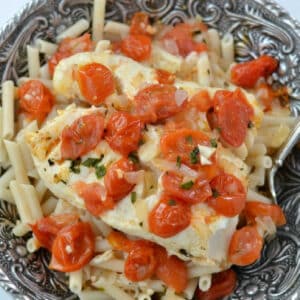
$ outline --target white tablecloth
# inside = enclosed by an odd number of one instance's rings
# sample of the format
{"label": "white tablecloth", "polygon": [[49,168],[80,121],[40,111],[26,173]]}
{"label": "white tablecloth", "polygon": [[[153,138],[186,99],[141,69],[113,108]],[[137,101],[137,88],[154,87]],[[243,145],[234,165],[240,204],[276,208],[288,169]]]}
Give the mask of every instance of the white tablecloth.
{"label": "white tablecloth", "polygon": [[[25,0],[10,0],[6,1],[4,0],[0,0],[0,26],[3,26],[8,19],[13,16],[15,12],[16,12],[27,2],[29,1]],[[300,1],[296,0],[277,0],[277,2],[281,4],[283,6],[290,12],[292,16],[300,20]],[[0,300],[10,300],[13,299],[2,290],[0,288]]]}

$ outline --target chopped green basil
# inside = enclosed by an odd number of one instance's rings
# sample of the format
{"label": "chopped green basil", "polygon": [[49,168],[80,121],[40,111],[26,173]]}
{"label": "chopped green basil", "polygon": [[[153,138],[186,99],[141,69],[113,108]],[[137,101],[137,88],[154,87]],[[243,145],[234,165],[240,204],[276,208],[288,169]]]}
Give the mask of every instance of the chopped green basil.
{"label": "chopped green basil", "polygon": [[183,189],[188,190],[192,188],[194,184],[195,183],[191,180],[189,181],[188,181],[184,183],[183,183],[179,186]]}
{"label": "chopped green basil", "polygon": [[130,154],[129,152],[128,159],[130,160],[134,163],[136,164],[139,163],[139,159],[137,153],[135,152],[131,152]]}
{"label": "chopped green basil", "polygon": [[73,160],[71,161],[70,168],[71,172],[76,173],[74,174],[78,174],[80,173],[80,169],[81,159],[79,158],[80,159]]}
{"label": "chopped green basil", "polygon": [[215,139],[211,139],[210,142],[212,147],[217,148],[217,144],[218,146],[217,141],[216,139]]}
{"label": "chopped green basil", "polygon": [[199,151],[198,147],[196,147],[191,151],[190,156],[190,160],[192,164],[197,164],[199,161]]}
{"label": "chopped green basil", "polygon": [[175,206],[176,205],[176,201],[172,199],[171,198],[168,202],[168,205],[171,206]]}
{"label": "chopped green basil", "polygon": [[101,166],[96,166],[95,171],[96,169],[96,175],[98,179],[99,179],[105,176],[106,172],[106,169],[104,165],[99,165]]}
{"label": "chopped green basil", "polygon": [[176,165],[179,169],[181,166],[181,157],[179,156],[178,155],[176,161]]}
{"label": "chopped green basil", "polygon": [[136,201],[136,192],[132,192],[131,195],[131,202],[133,205]]}
{"label": "chopped green basil", "polygon": [[95,167],[103,160],[104,156],[105,155],[101,154],[100,158],[87,158],[82,164],[83,166],[90,167]]}
{"label": "chopped green basil", "polygon": [[215,199],[216,198],[220,196],[219,192],[215,189],[212,189],[212,195]]}

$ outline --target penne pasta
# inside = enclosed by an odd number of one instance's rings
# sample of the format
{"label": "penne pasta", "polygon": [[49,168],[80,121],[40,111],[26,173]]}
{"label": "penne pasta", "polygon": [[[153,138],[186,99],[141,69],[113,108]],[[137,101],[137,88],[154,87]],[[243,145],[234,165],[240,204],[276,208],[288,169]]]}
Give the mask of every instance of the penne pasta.
{"label": "penne pasta", "polygon": [[105,12],[106,0],[94,0],[93,19],[92,25],[93,39],[96,43],[97,42],[103,39],[103,34],[105,18]]}
{"label": "penne pasta", "polygon": [[43,53],[49,56],[51,56],[57,51],[58,47],[58,45],[44,40],[42,39],[37,39],[36,41],[36,45],[39,50],[39,52]]}
{"label": "penne pasta", "polygon": [[12,81],[6,81],[2,83],[2,138],[11,140],[14,136],[15,132],[14,126],[15,128],[14,121],[14,111],[15,107],[14,100],[14,85]]}
{"label": "penne pasta", "polygon": [[49,70],[48,64],[44,64],[44,65],[40,67],[40,78],[46,80],[50,80],[51,78],[51,76]]}
{"label": "penne pasta", "polygon": [[31,46],[27,46],[27,51],[28,67],[29,77],[35,78],[39,78],[40,76],[40,63],[39,52],[38,48],[33,47]]}
{"label": "penne pasta", "polygon": [[129,26],[125,24],[113,21],[107,21],[106,25],[105,25],[103,30],[104,32],[104,38],[112,41],[124,39],[122,38],[126,37],[129,33]]}
{"label": "penne pasta", "polygon": [[215,29],[208,29],[207,33],[208,43],[209,49],[217,54],[217,56],[221,56],[221,43],[219,34],[217,30]]}
{"label": "penne pasta", "polygon": [[44,196],[47,190],[47,188],[44,183],[42,179],[39,179],[36,184],[35,187],[38,197],[40,203],[41,203]]}
{"label": "penne pasta", "polygon": [[247,196],[247,201],[258,201],[263,203],[270,204],[272,203],[272,200],[266,197],[252,189],[248,189]]}
{"label": "penne pasta", "polygon": [[226,71],[229,67],[234,61],[234,41],[233,37],[231,33],[226,33],[222,39],[221,42],[222,57],[222,61],[224,66],[224,68]]}
{"label": "penne pasta", "polygon": [[31,231],[31,229],[28,224],[18,221],[16,225],[14,227],[12,231],[15,236],[20,237],[24,236],[25,235],[29,232]]}
{"label": "penne pasta", "polygon": [[72,292],[77,294],[80,292],[81,292],[83,285],[83,272],[81,268],[80,270],[69,273],[69,288]]}
{"label": "penne pasta", "polygon": [[15,179],[15,175],[14,170],[11,166],[9,169],[5,171],[6,172],[2,174],[0,178],[0,190],[7,188],[8,188],[10,181],[14,180]]}
{"label": "penne pasta", "polygon": [[32,218],[32,223],[34,223],[43,217],[43,213],[40,205],[37,193],[34,187],[34,186],[27,184],[21,184],[20,186],[22,190],[23,198],[23,202],[26,202],[28,207],[30,211],[30,214]]}
{"label": "penne pasta", "polygon": [[48,216],[49,215],[54,211],[58,201],[58,199],[55,199],[57,198],[50,196],[52,197],[50,197],[46,200],[45,201],[42,205],[42,211],[44,216]]}
{"label": "penne pasta", "polygon": [[93,290],[84,290],[86,291],[81,291],[78,295],[80,299],[81,300],[112,300],[114,299],[103,292]]}
{"label": "penne pasta", "polygon": [[205,274],[207,275],[203,275],[199,277],[198,286],[201,291],[205,292],[209,290],[211,286],[212,277],[211,274]]}
{"label": "penne pasta", "polygon": [[200,54],[197,62],[198,82],[200,86],[204,86],[208,87],[211,86],[211,77],[212,73],[208,55],[206,52],[204,52]]}
{"label": "penne pasta", "polygon": [[111,42],[108,40],[100,40],[97,44],[95,50],[96,53],[100,53],[104,51],[112,49],[111,48]]}
{"label": "penne pasta", "polygon": [[13,196],[11,192],[8,188],[0,188],[0,199],[5,201],[11,204],[15,204],[15,201]]}
{"label": "penne pasta", "polygon": [[63,39],[68,38],[74,38],[79,36],[83,33],[89,29],[89,23],[88,21],[84,19],[80,19],[80,20],[75,23],[75,24],[68,28],[57,36],[56,40],[58,41],[56,42],[61,42]]}
{"label": "penne pasta", "polygon": [[198,280],[195,278],[190,280],[189,280],[188,284],[186,288],[183,292],[183,296],[184,295],[186,299],[190,300],[193,299],[194,295],[196,289],[198,284]]}
{"label": "penne pasta", "polygon": [[272,158],[269,156],[258,156],[254,157],[250,157],[246,160],[248,165],[254,166],[262,168],[268,169],[272,167]]}
{"label": "penne pasta", "polygon": [[27,250],[29,253],[33,253],[40,249],[40,245],[37,239],[33,236],[33,237],[27,240],[26,245]]}

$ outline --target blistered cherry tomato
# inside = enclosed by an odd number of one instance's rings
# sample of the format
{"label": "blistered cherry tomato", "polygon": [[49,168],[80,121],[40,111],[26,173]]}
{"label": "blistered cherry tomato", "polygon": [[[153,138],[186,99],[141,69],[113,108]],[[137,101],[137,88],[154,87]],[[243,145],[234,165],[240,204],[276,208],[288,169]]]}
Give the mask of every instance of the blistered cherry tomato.
{"label": "blistered cherry tomato", "polygon": [[26,116],[30,119],[37,120],[41,122],[46,118],[48,114],[52,109],[54,105],[55,101],[54,97],[49,89],[42,83],[38,80],[29,80],[20,86],[18,93],[19,93],[21,111],[25,112]]}
{"label": "blistered cherry tomato", "polygon": [[75,77],[78,83],[80,90],[82,94],[85,98],[88,103],[92,105],[98,105],[104,102],[107,97],[114,93],[115,87],[114,78],[112,73],[110,69],[103,65],[98,63],[93,63],[81,66],[75,72]]}
{"label": "blistered cherry tomato", "polygon": [[278,65],[278,61],[274,58],[266,55],[262,55],[262,56],[258,58],[251,61],[237,64],[231,69],[231,81],[235,84],[242,87],[247,88],[253,88],[257,82],[259,78],[264,77],[268,77],[277,69]]}
{"label": "blistered cherry tomato", "polygon": [[222,139],[231,146],[235,147],[239,147],[244,141],[246,136],[249,123],[252,119],[254,115],[254,111],[252,107],[248,102],[245,96],[241,90],[239,88],[233,92],[229,91],[217,91],[214,97],[214,113],[215,111],[217,125],[220,130]]}
{"label": "blistered cherry tomato", "polygon": [[211,207],[215,209],[216,212],[220,214],[228,217],[232,217],[237,215],[241,213],[245,206],[246,200],[246,191],[239,179],[232,175],[223,173],[214,178],[210,183],[213,195],[207,200],[207,204]]}
{"label": "blistered cherry tomato", "polygon": [[146,13],[142,12],[138,12],[136,13],[135,13],[131,21],[130,32],[131,35],[141,34],[142,35],[146,35],[148,34],[147,29],[150,23],[149,22],[149,17]]}
{"label": "blistered cherry tomato", "polygon": [[247,221],[254,224],[256,216],[257,217],[271,217],[276,226],[281,226],[286,224],[286,219],[284,214],[282,210],[278,205],[272,204],[261,203],[261,202],[250,201],[246,203],[246,205],[244,211]]}
{"label": "blistered cherry tomato", "polygon": [[[183,91],[177,90],[174,86],[161,84],[155,84],[147,87],[139,91],[134,100],[136,108],[135,111],[136,115],[140,117],[144,122],[154,123],[161,120],[165,119],[175,114],[181,110],[184,104],[187,99],[187,95]],[[177,97],[182,97],[180,103],[176,101]]]}
{"label": "blistered cherry tomato", "polygon": [[191,218],[191,214],[190,207],[183,202],[183,201],[167,195],[163,195],[160,200],[152,210],[148,216],[149,230],[153,233],[161,237],[165,238],[173,236],[177,234],[182,231],[190,225]]}
{"label": "blistered cherry tomato", "polygon": [[115,112],[108,121],[106,135],[105,133],[105,138],[110,146],[113,150],[120,153],[124,156],[127,156],[131,152],[137,150],[141,137],[141,131],[143,127],[142,121],[137,117],[130,114],[126,112]]}
{"label": "blistered cherry tomato", "polygon": [[237,278],[237,276],[235,272],[231,269],[225,271],[217,273],[212,275],[212,281],[211,286],[209,290],[205,292],[201,291],[198,289],[196,293],[196,299],[199,300],[217,300],[221,299],[226,296],[229,296],[234,290],[236,286]]}
{"label": "blistered cherry tomato", "polygon": [[49,71],[52,76],[54,73],[55,68],[59,62],[63,59],[78,53],[91,51],[93,45],[90,36],[90,34],[84,34],[83,36],[76,38],[67,38],[63,40],[60,44],[56,53],[52,56],[48,62]]}
{"label": "blistered cherry tomato", "polygon": [[174,172],[168,171],[163,175],[162,180],[162,184],[165,192],[170,195],[180,199],[190,204],[194,204],[198,203],[203,202],[212,195],[211,189],[208,180],[204,179],[200,177],[194,181],[190,180],[191,181],[184,182],[184,176]]}
{"label": "blistered cherry tomato", "polygon": [[61,145],[61,153],[62,159],[76,159],[94,149],[101,140],[102,138],[104,127],[104,119],[101,113],[95,113],[83,116],[74,121],[70,126],[67,126],[63,129],[61,137],[62,142]]}
{"label": "blistered cherry tomato", "polygon": [[41,245],[41,246],[47,248],[51,252],[52,245],[54,240],[61,229],[69,225],[77,223],[80,217],[76,214],[71,214],[66,213],[66,214],[53,215],[48,217],[45,217],[39,220],[34,224],[30,225],[35,236]]}
{"label": "blistered cherry tomato", "polygon": [[161,84],[173,84],[175,80],[175,75],[165,70],[159,69],[156,70],[157,78],[158,82]]}
{"label": "blistered cherry tomato", "polygon": [[128,182],[124,177],[124,172],[132,172],[136,170],[134,163],[126,158],[122,158],[113,164],[109,167],[105,176],[104,180],[106,191],[108,196],[113,198],[114,201],[117,201],[123,198],[130,193],[133,188],[134,188],[134,184]]}
{"label": "blistered cherry tomato", "polygon": [[263,245],[263,239],[260,235],[256,227],[252,226],[246,226],[234,232],[231,239],[229,247],[228,257],[231,263],[241,266],[245,266],[255,262],[256,260],[260,258],[261,252]]}
{"label": "blistered cherry tomato", "polygon": [[137,34],[135,35],[130,35],[127,37],[121,42],[120,49],[123,54],[137,61],[144,61],[150,58],[151,52],[151,45],[152,43],[150,38],[146,35]]}
{"label": "blistered cherry tomato", "polygon": [[73,187],[77,194],[84,200],[86,209],[93,215],[95,216],[99,216],[100,215],[104,212],[113,208],[115,203],[114,202],[111,197],[105,197],[105,191],[104,186],[98,183],[90,183],[88,184],[82,181],[79,181],[75,183]]}
{"label": "blistered cherry tomato", "polygon": [[59,271],[64,272],[72,272],[80,269],[86,265],[90,261],[94,255],[95,241],[95,236],[89,223],[80,222],[75,224],[64,227],[57,235],[53,243],[51,252],[52,252],[51,262],[49,268]]}

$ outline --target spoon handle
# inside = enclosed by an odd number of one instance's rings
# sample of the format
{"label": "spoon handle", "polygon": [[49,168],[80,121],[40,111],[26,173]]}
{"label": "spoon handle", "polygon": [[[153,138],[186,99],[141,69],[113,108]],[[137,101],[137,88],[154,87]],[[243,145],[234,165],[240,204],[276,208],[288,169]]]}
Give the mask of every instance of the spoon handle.
{"label": "spoon handle", "polygon": [[298,120],[295,126],[291,132],[289,136],[282,146],[281,146],[276,155],[274,158],[274,163],[279,167],[281,167],[282,166],[284,161],[293,148],[299,140],[300,138],[300,120]]}

